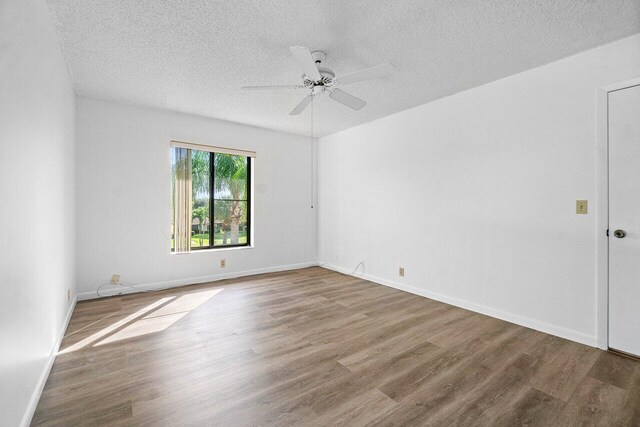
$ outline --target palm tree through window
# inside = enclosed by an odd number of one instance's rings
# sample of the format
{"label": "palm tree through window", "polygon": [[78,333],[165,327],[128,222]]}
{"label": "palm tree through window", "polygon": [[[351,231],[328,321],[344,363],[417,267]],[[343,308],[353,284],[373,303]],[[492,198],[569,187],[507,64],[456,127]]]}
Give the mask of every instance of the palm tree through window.
{"label": "palm tree through window", "polygon": [[[191,150],[191,236],[190,249],[194,250],[226,247],[247,246],[251,244],[250,223],[251,158],[244,156],[195,150]],[[172,234],[172,250],[175,250],[174,237]],[[176,156],[174,152],[174,170],[176,170]]]}

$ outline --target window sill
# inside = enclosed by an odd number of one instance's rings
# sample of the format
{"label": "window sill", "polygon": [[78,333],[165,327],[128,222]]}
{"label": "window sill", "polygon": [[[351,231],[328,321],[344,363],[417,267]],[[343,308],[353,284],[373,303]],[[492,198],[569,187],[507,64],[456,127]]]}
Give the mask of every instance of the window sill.
{"label": "window sill", "polygon": [[171,255],[189,255],[199,253],[223,252],[229,251],[242,250],[254,249],[253,244],[248,246],[229,247],[227,248],[223,247],[206,249],[194,250],[187,252],[181,252],[177,253],[175,252],[171,252]]}

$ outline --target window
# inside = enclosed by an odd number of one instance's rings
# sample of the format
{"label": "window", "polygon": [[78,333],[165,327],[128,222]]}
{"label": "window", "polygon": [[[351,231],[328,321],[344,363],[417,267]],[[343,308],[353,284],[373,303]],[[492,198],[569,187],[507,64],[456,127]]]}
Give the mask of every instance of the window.
{"label": "window", "polygon": [[[206,249],[247,246],[251,244],[251,173],[252,157],[243,153],[234,154],[235,150],[223,149],[230,152],[218,152],[184,147],[192,145],[181,143],[180,145],[174,144],[172,155],[173,186],[171,251],[176,252],[185,252]],[[211,150],[216,147],[206,147]]]}

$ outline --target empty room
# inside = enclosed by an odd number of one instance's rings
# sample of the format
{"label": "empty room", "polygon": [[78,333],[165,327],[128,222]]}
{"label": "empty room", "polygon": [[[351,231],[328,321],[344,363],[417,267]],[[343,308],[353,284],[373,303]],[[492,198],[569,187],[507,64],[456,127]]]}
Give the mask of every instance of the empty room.
{"label": "empty room", "polygon": [[0,0],[0,426],[640,426],[640,0],[406,0],[394,1]]}

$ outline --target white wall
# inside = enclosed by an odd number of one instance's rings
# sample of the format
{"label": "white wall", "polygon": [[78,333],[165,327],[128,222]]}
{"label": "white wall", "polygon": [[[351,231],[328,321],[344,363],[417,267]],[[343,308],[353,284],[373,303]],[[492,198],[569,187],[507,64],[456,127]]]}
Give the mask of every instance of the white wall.
{"label": "white wall", "polygon": [[[596,92],[599,85],[640,75],[640,34],[566,59],[319,139],[319,261],[337,269],[350,272],[364,259],[368,278],[589,344],[596,344],[595,198],[596,182]],[[575,199],[589,199],[591,210],[588,215],[575,215]],[[405,266],[406,276],[400,279],[397,267]]]}
{"label": "white wall", "polygon": [[[310,206],[310,141],[308,137],[286,134],[214,119],[79,97],[77,130],[78,148],[77,176],[78,182],[77,219],[78,285],[81,298],[94,297],[97,286],[109,280],[113,273],[121,273],[123,281],[136,284],[164,286],[186,284],[247,273],[299,267],[316,263],[316,213]],[[170,253],[171,195],[170,143],[172,139],[197,143],[258,151],[254,164],[254,248],[204,251],[176,255]],[[220,269],[220,258],[226,258],[226,269]]]}
{"label": "white wall", "polygon": [[72,302],[67,299],[68,289],[75,296],[75,228],[75,143],[75,97],[58,42],[44,0],[11,0],[0,3],[0,294],[0,425],[15,426],[29,421],[50,367],[52,353],[65,326],[66,315]]}

